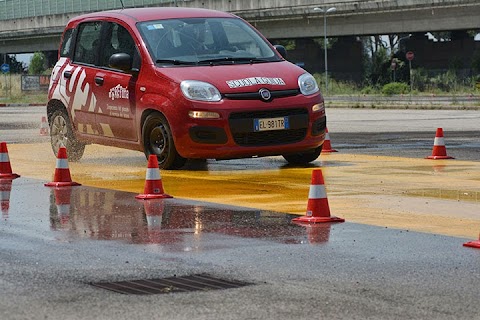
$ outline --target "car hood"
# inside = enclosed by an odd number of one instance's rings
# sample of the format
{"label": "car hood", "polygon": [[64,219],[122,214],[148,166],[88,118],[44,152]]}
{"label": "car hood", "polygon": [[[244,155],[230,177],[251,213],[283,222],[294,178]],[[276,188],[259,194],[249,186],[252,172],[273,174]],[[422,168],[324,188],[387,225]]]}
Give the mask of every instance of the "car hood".
{"label": "car hood", "polygon": [[215,86],[221,93],[237,93],[258,91],[261,88],[266,88],[273,91],[278,90],[298,89],[298,77],[307,71],[287,61],[280,61],[278,62],[257,63],[249,64],[219,65],[207,66],[192,66],[158,67],[156,71],[158,75],[168,78],[175,82],[179,83],[184,80],[194,80],[207,82]]}

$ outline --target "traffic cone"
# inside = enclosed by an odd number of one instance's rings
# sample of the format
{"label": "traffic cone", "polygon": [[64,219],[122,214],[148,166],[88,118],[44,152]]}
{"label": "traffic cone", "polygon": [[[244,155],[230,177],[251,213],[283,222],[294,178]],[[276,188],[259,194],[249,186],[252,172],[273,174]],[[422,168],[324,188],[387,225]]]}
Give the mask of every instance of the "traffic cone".
{"label": "traffic cone", "polygon": [[71,196],[72,190],[73,189],[69,186],[61,188],[56,188],[52,191],[54,191],[55,202],[57,209],[57,213],[61,224],[65,224],[68,223],[70,216]]}
{"label": "traffic cone", "polygon": [[426,159],[431,159],[435,160],[440,159],[454,159],[453,157],[447,156],[443,133],[443,129],[441,128],[437,128],[435,137],[434,144],[431,156],[426,157]]}
{"label": "traffic cone", "polygon": [[480,234],[479,236],[479,240],[473,241],[468,242],[463,244],[463,246],[469,247],[476,248],[480,249]]}
{"label": "traffic cone", "polygon": [[169,198],[173,197],[164,193],[164,191],[161,179],[160,172],[158,165],[158,160],[156,155],[149,155],[148,164],[146,174],[146,178],[144,190],[144,194],[139,194],[134,198],[141,199],[150,199]]}
{"label": "traffic cone", "polygon": [[59,148],[56,163],[56,167],[54,175],[54,180],[51,182],[45,184],[45,186],[50,187],[59,187],[76,186],[80,186],[81,184],[72,181],[68,164],[67,155],[67,149],[63,146]]}
{"label": "traffic cone", "polygon": [[0,180],[0,205],[3,219],[7,219],[8,218],[8,214],[10,202],[10,196],[12,185],[12,179],[2,179],[4,180]]}
{"label": "traffic cone", "polygon": [[8,154],[8,151],[6,142],[1,142],[0,145],[0,179],[15,179],[19,177],[21,176],[12,172],[12,170]]}
{"label": "traffic cone", "polygon": [[306,215],[291,220],[296,223],[312,223],[335,222],[344,222],[345,220],[341,218],[335,217],[330,215],[330,211],[328,201],[324,184],[324,181],[321,169],[315,169],[312,173],[312,178],[309,193],[309,197],[307,207]]}
{"label": "traffic cone", "polygon": [[44,136],[48,135],[48,127],[47,123],[46,118],[45,116],[42,116],[40,131],[40,135]]}
{"label": "traffic cone", "polygon": [[333,149],[332,148],[330,138],[328,131],[328,128],[326,128],[325,138],[322,150],[322,153],[325,153],[338,152],[337,150]]}

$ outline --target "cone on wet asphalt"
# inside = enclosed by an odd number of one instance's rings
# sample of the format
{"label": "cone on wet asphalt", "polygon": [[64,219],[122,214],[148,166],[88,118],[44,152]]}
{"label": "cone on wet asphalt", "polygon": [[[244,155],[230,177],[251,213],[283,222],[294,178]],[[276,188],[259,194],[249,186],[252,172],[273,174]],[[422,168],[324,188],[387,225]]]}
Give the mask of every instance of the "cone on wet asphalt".
{"label": "cone on wet asphalt", "polygon": [[315,169],[312,173],[312,177],[309,192],[306,215],[293,219],[292,222],[297,223],[314,223],[337,222],[343,222],[346,221],[342,218],[335,217],[330,215],[330,211],[328,201],[324,184],[324,180],[321,169]]}
{"label": "cone on wet asphalt", "polygon": [[45,116],[42,116],[41,123],[40,131],[40,135],[44,136],[48,135],[48,126],[47,121]]}
{"label": "cone on wet asphalt", "polygon": [[53,182],[45,183],[45,186],[50,187],[62,187],[75,186],[79,186],[82,184],[72,181],[68,164],[67,151],[65,147],[61,146],[58,151],[54,176]]}
{"label": "cone on wet asphalt", "polygon": [[447,155],[447,153],[444,139],[443,130],[442,128],[437,128],[432,153],[431,155],[426,157],[426,159],[440,160],[441,159],[455,159],[452,157]]}
{"label": "cone on wet asphalt", "polygon": [[168,198],[172,198],[172,196],[165,194],[158,165],[158,160],[156,155],[149,155],[145,182],[144,193],[136,196],[135,198],[140,199],[153,199]]}
{"label": "cone on wet asphalt", "polygon": [[21,176],[17,174],[12,172],[12,170],[8,154],[8,150],[6,142],[1,142],[0,145],[0,179],[15,179],[19,177]]}
{"label": "cone on wet asphalt", "polygon": [[479,236],[479,240],[473,241],[468,242],[463,244],[463,246],[468,247],[476,248],[480,249],[480,234]]}
{"label": "cone on wet asphalt", "polygon": [[325,138],[322,150],[322,153],[327,153],[338,152],[338,151],[332,148],[331,143],[330,137],[329,135],[328,128],[326,128]]}

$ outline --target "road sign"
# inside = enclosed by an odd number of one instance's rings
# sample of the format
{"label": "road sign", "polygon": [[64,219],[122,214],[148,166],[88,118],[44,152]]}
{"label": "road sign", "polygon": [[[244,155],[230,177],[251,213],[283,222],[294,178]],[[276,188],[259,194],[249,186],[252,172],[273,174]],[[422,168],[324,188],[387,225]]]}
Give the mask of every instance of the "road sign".
{"label": "road sign", "polygon": [[410,51],[406,53],[406,59],[410,61],[412,61],[414,58],[414,53],[411,51]]}
{"label": "road sign", "polygon": [[4,73],[8,73],[10,70],[10,65],[5,63],[3,64],[2,64],[0,68],[3,74]]}

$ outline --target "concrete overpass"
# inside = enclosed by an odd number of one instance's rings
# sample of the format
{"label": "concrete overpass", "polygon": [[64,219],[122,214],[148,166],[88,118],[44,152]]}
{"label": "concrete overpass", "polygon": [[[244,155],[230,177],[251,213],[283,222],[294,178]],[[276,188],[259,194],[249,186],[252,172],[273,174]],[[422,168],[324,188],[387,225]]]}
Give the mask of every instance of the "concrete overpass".
{"label": "concrete overpass", "polygon": [[[480,28],[480,2],[476,0],[330,0],[323,1],[315,0],[267,0],[261,1],[239,0],[178,0],[174,1],[158,0],[124,0],[125,7],[161,6],[197,7],[213,9],[231,12],[245,18],[270,39],[320,37],[324,35],[323,24],[323,14],[312,10],[316,7],[336,7],[337,11],[328,15],[328,36],[364,35],[474,29]],[[67,21],[74,16],[82,13],[121,7],[119,0],[109,5],[110,1],[87,1],[45,0],[40,2],[32,0],[0,0],[0,53],[16,53],[57,50],[60,35]]]}

